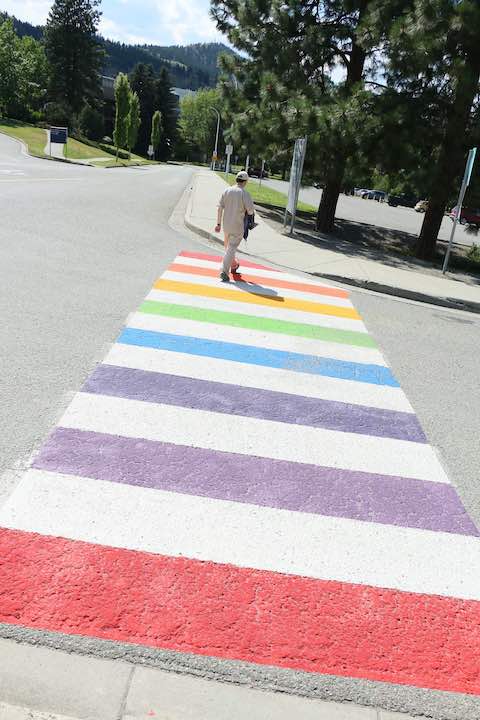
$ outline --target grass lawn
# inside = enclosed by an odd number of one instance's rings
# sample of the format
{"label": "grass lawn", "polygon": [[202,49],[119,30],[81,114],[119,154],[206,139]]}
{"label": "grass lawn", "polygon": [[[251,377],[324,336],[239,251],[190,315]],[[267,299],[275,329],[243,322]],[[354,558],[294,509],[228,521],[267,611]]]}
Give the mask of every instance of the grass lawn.
{"label": "grass lawn", "polygon": [[45,157],[44,149],[48,142],[48,138],[46,130],[39,128],[20,122],[4,119],[0,119],[0,131],[13,137],[23,141],[27,146],[30,154],[40,157]]}
{"label": "grass lawn", "polygon": [[99,148],[85,144],[73,138],[69,137],[66,152],[63,152],[67,159],[80,160],[89,160],[92,158],[110,158],[110,155]]}
{"label": "grass lawn", "polygon": [[[270,188],[262,183],[262,186],[259,185],[258,181],[250,179],[248,183],[247,188],[255,203],[256,202],[281,208],[285,208],[287,203],[287,195],[276,190]],[[298,206],[298,210],[306,212],[316,212],[316,208],[308,204],[299,201]],[[231,186],[235,183],[235,176],[230,173],[228,181]],[[221,172],[216,173],[225,180],[225,173]]]}

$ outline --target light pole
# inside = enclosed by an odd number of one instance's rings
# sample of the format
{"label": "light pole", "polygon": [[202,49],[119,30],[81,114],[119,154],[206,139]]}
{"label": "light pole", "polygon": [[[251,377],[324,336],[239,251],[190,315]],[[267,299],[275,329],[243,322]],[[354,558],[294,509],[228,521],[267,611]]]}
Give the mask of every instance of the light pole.
{"label": "light pole", "polygon": [[220,113],[216,108],[212,107],[210,109],[217,114],[217,122],[216,139],[215,144],[214,157],[212,165],[212,169],[215,170],[216,168],[216,161],[218,154],[218,145],[220,126],[221,117]]}

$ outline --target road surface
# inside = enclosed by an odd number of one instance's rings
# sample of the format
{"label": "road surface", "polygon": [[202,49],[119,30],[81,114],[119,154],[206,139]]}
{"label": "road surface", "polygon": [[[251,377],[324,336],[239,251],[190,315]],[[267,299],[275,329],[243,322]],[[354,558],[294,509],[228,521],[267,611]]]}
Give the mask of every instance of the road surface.
{"label": "road surface", "polygon": [[0,634],[56,647],[225,678],[289,692],[426,714],[445,720],[480,719],[478,660],[473,643],[480,607],[478,524],[480,520],[476,438],[479,432],[476,343],[479,317],[337,288],[242,262],[243,279],[224,287],[217,281],[218,261],[188,234],[172,230],[166,223],[190,178],[189,168],[165,167],[112,171],[39,163],[22,158],[8,144],[5,159],[25,175],[12,175],[0,185],[3,223],[0,261],[2,286],[2,461],[5,472],[0,489],[0,588]]}

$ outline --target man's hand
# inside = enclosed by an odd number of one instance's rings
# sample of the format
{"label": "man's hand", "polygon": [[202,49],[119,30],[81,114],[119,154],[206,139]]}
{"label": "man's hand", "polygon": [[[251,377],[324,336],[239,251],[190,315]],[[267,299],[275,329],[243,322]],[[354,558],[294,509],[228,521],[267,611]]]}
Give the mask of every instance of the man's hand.
{"label": "man's hand", "polygon": [[215,232],[218,233],[221,231],[221,225],[219,224],[217,224],[215,228]]}

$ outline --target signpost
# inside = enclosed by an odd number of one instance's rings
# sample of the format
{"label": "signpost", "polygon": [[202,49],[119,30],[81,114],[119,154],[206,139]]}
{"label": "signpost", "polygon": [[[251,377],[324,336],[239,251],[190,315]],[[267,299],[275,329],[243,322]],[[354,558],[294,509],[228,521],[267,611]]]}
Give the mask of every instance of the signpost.
{"label": "signpost", "polygon": [[233,145],[229,143],[226,147],[226,179],[228,183],[228,178],[230,170],[231,157],[233,153]]}
{"label": "signpost", "polygon": [[456,207],[455,216],[449,241],[444,261],[442,272],[444,274],[446,273],[452,248],[457,225],[461,218],[462,208],[466,190],[470,182],[472,172],[476,156],[477,148],[472,148],[469,152],[464,175]]}
{"label": "signpost", "polygon": [[298,200],[303,171],[305,157],[307,144],[307,138],[296,139],[294,150],[290,178],[287,207],[286,208],[284,222],[284,229],[287,224],[288,215],[290,212],[291,218],[290,236],[293,232],[296,217]]}
{"label": "signpost", "polygon": [[67,147],[68,137],[68,128],[60,127],[51,127],[49,133],[49,152],[51,157],[51,147],[52,143],[63,144]]}

